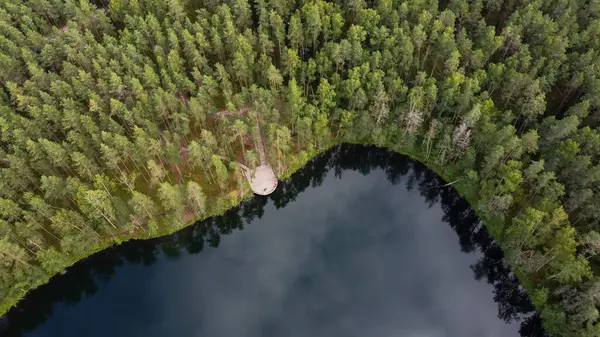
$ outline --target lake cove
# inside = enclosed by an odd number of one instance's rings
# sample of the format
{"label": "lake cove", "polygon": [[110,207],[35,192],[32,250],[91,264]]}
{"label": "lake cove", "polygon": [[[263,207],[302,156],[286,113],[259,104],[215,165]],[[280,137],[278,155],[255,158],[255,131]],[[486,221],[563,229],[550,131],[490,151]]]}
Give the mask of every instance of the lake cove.
{"label": "lake cove", "polygon": [[256,197],[221,216],[208,219],[167,237],[143,241],[132,241],[97,254],[71,267],[67,272],[31,293],[3,319],[3,336],[119,337],[198,336],[343,336],[488,337],[545,336],[538,315],[512,272],[502,264],[502,253],[464,199],[429,169],[405,156],[372,147],[341,145],[315,158],[289,179],[282,181],[270,197]]}

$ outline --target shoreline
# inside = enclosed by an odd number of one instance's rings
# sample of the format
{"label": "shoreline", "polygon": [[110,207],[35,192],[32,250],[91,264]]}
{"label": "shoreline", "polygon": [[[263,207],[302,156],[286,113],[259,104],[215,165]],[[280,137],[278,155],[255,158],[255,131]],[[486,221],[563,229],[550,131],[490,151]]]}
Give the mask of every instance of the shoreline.
{"label": "shoreline", "polygon": [[[110,237],[100,243],[84,255],[70,260],[69,264],[63,271],[40,280],[35,287],[28,288],[19,298],[6,299],[0,306],[0,319],[6,316],[12,309],[17,309],[20,302],[32,291],[52,281],[54,277],[67,273],[70,267],[104,250],[118,246],[125,242],[139,240],[148,240],[171,235],[198,222],[213,217],[220,216],[232,208],[253,197],[261,197],[252,193],[248,185],[243,193],[233,202],[227,208],[210,210],[203,216],[187,222],[181,225],[168,228],[161,228],[156,234],[151,234],[147,231],[134,233],[126,233],[118,236]],[[452,176],[453,165],[449,164],[442,168],[436,165],[434,158],[424,159],[418,151],[411,151],[405,147],[395,147],[377,145],[371,142],[354,142],[345,140],[330,143],[320,149],[314,149],[308,155],[306,161],[297,163],[277,178],[280,180],[287,179],[319,155],[345,143],[364,146],[376,146],[391,152],[399,153],[421,163],[426,166],[447,182],[457,180],[456,175]],[[459,181],[452,184],[453,188],[468,202],[482,222],[492,238],[503,248],[478,211],[474,205],[470,194]],[[526,276],[514,269],[510,264],[506,265],[516,274],[520,284],[530,295],[532,288],[523,284],[531,285]],[[216,205],[218,199],[228,198],[228,193],[214,198],[211,202]]]}

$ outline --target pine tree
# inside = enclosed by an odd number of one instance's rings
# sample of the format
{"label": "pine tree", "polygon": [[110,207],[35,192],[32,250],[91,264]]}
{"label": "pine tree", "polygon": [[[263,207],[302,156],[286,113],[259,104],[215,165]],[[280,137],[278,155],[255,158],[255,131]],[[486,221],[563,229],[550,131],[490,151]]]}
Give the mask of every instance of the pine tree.
{"label": "pine tree", "polygon": [[196,215],[201,215],[205,214],[206,210],[206,197],[200,185],[195,182],[189,181],[186,187],[186,198],[187,202],[186,203],[188,208]]}

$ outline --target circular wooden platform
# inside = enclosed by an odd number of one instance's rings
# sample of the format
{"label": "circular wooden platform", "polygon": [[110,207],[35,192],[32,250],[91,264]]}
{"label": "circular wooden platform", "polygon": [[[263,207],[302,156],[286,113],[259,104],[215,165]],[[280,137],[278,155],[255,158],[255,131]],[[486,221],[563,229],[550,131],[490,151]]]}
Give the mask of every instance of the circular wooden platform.
{"label": "circular wooden platform", "polygon": [[273,170],[270,165],[262,165],[258,166],[254,172],[253,179],[251,183],[251,187],[254,193],[260,195],[267,195],[272,193],[276,189],[278,182],[277,178]]}

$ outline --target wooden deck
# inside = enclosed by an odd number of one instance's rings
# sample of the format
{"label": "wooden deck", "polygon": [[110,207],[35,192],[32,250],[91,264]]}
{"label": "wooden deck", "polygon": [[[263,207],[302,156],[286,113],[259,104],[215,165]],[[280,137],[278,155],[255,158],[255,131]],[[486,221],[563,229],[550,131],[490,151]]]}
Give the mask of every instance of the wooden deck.
{"label": "wooden deck", "polygon": [[275,190],[278,184],[278,180],[273,169],[268,162],[265,149],[265,139],[260,121],[258,118],[257,123],[260,135],[258,140],[257,138],[256,150],[258,151],[260,164],[254,171],[244,165],[239,163],[242,168],[247,179],[254,193],[260,195],[269,195]]}
{"label": "wooden deck", "polygon": [[276,188],[278,184],[278,181],[273,170],[270,165],[260,165],[254,172],[254,176],[252,181],[250,181],[251,187],[254,193],[261,195],[267,195],[272,193]]}

